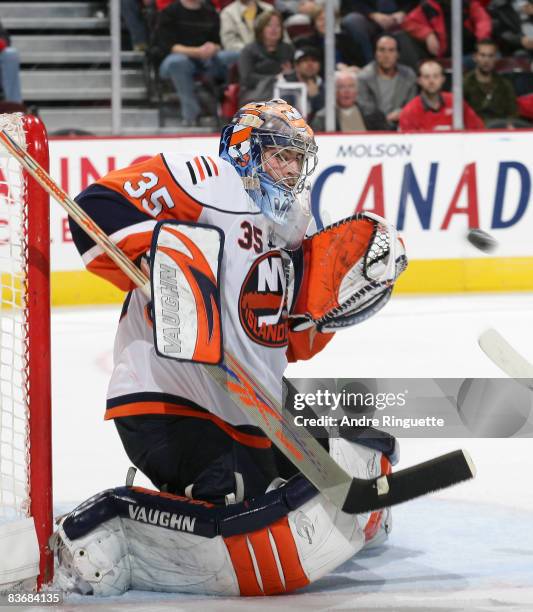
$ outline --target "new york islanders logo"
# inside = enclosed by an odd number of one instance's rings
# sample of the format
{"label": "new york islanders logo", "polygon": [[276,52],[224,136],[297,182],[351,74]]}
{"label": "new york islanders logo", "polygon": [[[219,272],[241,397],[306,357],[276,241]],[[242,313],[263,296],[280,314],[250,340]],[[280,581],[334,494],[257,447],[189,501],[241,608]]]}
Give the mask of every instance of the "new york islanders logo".
{"label": "new york islanders logo", "polygon": [[281,256],[278,252],[269,252],[255,260],[242,286],[239,299],[239,312],[241,324],[248,336],[255,342],[264,346],[279,347],[288,345],[288,331],[287,312],[285,294],[285,278]]}

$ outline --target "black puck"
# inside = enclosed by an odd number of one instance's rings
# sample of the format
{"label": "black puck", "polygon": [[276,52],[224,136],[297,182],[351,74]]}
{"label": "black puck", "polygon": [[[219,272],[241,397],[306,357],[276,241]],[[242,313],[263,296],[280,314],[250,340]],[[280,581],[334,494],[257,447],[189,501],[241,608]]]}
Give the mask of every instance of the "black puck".
{"label": "black puck", "polygon": [[470,229],[467,235],[467,240],[474,246],[480,250],[484,252],[492,252],[498,246],[498,242],[488,233],[478,228]]}

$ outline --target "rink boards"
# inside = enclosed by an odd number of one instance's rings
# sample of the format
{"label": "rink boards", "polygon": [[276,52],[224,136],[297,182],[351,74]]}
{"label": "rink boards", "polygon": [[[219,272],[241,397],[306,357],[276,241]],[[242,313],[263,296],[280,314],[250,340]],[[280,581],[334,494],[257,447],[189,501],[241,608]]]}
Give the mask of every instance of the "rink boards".
{"label": "rink boards", "polygon": [[[315,225],[319,228],[356,211],[367,210],[385,216],[398,227],[406,243],[410,266],[397,284],[397,292],[428,293],[492,291],[533,291],[533,208],[531,201],[533,131],[501,131],[489,132],[400,134],[376,133],[318,136],[319,164],[312,181],[311,202]],[[209,136],[186,137],[103,138],[55,138],[50,141],[51,174],[72,197],[110,170],[126,166],[161,152],[178,150],[217,155],[219,138]],[[72,242],[65,215],[57,204],[51,204],[52,261],[52,298],[54,304],[108,303],[122,300],[122,293],[85,271]],[[490,232],[498,242],[498,248],[489,255],[479,251],[466,240],[467,230],[477,226]]]}

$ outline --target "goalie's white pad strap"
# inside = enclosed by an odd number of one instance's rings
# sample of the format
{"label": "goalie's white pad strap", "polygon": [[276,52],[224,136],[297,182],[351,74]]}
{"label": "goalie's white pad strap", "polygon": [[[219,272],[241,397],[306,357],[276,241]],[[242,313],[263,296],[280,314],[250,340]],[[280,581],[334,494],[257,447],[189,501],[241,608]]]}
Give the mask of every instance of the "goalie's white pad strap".
{"label": "goalie's white pad strap", "polygon": [[[57,533],[56,552],[59,562],[56,572],[56,585],[66,590],[99,595],[112,595],[131,589],[241,596],[287,593],[315,581],[340,565],[360,550],[380,526],[377,514],[352,516],[341,512],[301,478],[291,489],[290,483],[260,498],[250,513],[244,511],[234,514],[229,522],[224,518],[234,511],[230,508],[216,508],[202,502],[135,488],[121,488],[105,492],[86,502],[63,520]],[[331,451],[334,457],[355,475],[368,478],[380,472],[381,452],[343,440],[335,440]],[[264,501],[277,497],[290,505],[297,499],[307,500],[282,513],[277,502],[272,505],[273,519],[265,525],[253,527]],[[118,516],[112,512],[121,504],[125,510]],[[238,529],[243,522],[252,528]],[[371,523],[375,531],[367,532]]]}
{"label": "goalie's white pad strap", "polygon": [[217,227],[174,221],[165,221],[157,224],[153,234],[151,258],[152,310],[155,348],[158,356],[199,363],[218,364],[222,359],[222,333],[219,282],[219,272],[224,240],[223,232]]}
{"label": "goalie's white pad strap", "polygon": [[39,574],[39,563],[40,555],[38,542],[33,518],[25,518],[17,521],[0,524],[0,590],[5,589],[7,585],[35,577]]}

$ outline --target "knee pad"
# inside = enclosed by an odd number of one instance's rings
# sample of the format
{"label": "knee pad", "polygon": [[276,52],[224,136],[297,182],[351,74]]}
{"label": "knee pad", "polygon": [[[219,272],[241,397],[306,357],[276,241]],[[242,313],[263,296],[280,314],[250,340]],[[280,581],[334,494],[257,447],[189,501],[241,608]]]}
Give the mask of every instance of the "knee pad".
{"label": "knee pad", "polygon": [[[222,506],[165,493],[129,486],[108,490],[89,500],[64,518],[57,533],[56,554],[59,563],[56,584],[64,590],[99,595],[119,594],[130,588],[148,590],[235,596],[285,594],[317,580],[350,558],[365,546],[371,546],[382,540],[389,527],[386,510],[359,515],[344,514],[299,474],[282,486],[257,497],[229,506]],[[332,439],[330,454],[349,474],[362,478],[374,477],[390,469],[390,462],[381,451],[343,439]]]}
{"label": "knee pad", "polygon": [[53,550],[58,562],[54,578],[54,582],[61,590],[99,596],[119,595],[128,590],[131,584],[131,569],[127,543],[119,516],[99,524],[87,534],[74,540],[69,539],[63,528],[64,518],[54,536]]}
{"label": "knee pad", "polygon": [[[374,478],[383,474],[387,474],[392,471],[391,462],[386,454],[367,445],[347,440],[343,438],[333,438],[329,440],[330,446],[330,456],[351,476],[365,479]],[[392,517],[390,508],[356,515],[356,519],[360,528],[364,534],[365,547],[373,547],[383,543],[387,538],[392,528]],[[393,451],[397,452],[395,443]]]}

